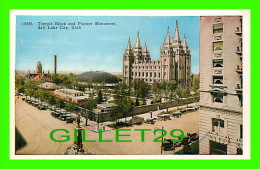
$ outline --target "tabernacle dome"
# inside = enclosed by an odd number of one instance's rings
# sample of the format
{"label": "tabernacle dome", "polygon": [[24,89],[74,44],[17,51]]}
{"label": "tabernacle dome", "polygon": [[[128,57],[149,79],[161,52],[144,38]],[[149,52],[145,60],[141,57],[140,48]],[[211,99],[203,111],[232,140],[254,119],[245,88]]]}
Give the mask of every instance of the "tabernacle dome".
{"label": "tabernacle dome", "polygon": [[81,74],[76,77],[76,81],[80,82],[84,82],[99,83],[105,82],[106,83],[118,83],[118,78],[115,76],[111,74],[106,72],[97,71],[95,71],[90,72],[85,72]]}

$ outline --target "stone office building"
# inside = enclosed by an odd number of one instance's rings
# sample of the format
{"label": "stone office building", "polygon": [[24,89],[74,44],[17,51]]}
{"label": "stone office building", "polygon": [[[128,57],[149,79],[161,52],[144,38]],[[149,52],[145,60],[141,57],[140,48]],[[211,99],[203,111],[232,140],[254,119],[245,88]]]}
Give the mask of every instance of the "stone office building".
{"label": "stone office building", "polygon": [[130,85],[135,79],[141,79],[148,83],[168,81],[176,81],[180,85],[184,87],[190,87],[191,69],[191,55],[190,50],[187,44],[185,34],[183,39],[181,39],[179,33],[178,23],[176,20],[176,26],[174,35],[173,39],[170,35],[169,27],[167,30],[166,37],[160,49],[160,60],[151,60],[150,54],[146,42],[143,49],[140,42],[139,33],[138,31],[135,45],[133,47],[131,46],[130,37],[128,41],[127,47],[123,55],[123,80],[126,84]]}
{"label": "stone office building", "polygon": [[243,123],[242,119],[243,95],[242,97],[243,89],[242,79],[243,77],[243,69],[242,22],[242,16],[202,16],[200,19],[200,122],[199,126],[200,132],[200,154],[243,154]]}

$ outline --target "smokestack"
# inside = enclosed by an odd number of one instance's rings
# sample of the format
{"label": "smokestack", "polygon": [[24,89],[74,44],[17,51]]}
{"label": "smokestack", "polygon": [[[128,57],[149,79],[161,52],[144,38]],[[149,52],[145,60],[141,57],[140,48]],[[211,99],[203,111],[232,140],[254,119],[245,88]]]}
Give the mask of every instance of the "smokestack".
{"label": "smokestack", "polygon": [[57,55],[54,55],[54,74],[56,74],[57,70]]}

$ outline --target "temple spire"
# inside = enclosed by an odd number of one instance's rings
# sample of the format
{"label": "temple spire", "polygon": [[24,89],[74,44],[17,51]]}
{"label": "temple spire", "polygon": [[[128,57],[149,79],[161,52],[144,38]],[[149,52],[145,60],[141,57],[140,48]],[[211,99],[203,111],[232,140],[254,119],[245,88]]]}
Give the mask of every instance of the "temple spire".
{"label": "temple spire", "polygon": [[131,44],[130,37],[129,37],[127,46],[126,50],[131,50]]}
{"label": "temple spire", "polygon": [[183,46],[187,47],[188,46],[186,40],[186,35],[184,34],[183,42]]}
{"label": "temple spire", "polygon": [[138,30],[137,35],[135,47],[137,48],[141,48],[141,46],[139,36],[139,32]]}
{"label": "temple spire", "polygon": [[174,40],[180,40],[179,33],[178,25],[178,21],[176,19],[176,26],[174,36]]}
{"label": "temple spire", "polygon": [[144,49],[143,50],[144,52],[148,52],[147,46],[145,41]]}
{"label": "temple spire", "polygon": [[167,32],[167,33],[165,41],[169,43],[170,43],[170,34],[169,27],[168,25]]}

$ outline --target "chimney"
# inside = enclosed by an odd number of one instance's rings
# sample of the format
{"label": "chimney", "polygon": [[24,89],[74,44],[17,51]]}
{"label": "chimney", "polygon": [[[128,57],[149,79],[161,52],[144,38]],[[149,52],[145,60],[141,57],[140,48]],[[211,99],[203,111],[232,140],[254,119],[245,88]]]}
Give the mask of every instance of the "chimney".
{"label": "chimney", "polygon": [[57,70],[57,55],[54,55],[54,74],[56,74]]}

